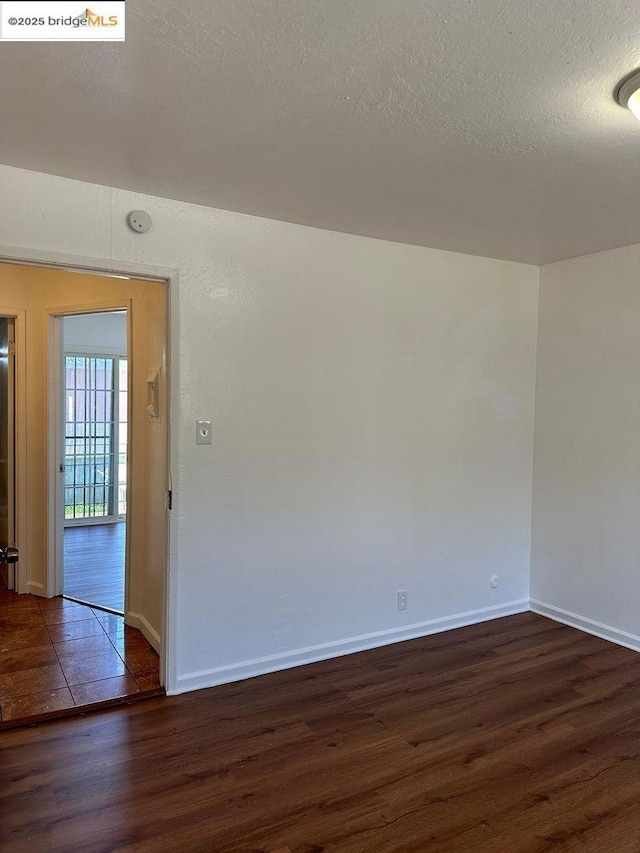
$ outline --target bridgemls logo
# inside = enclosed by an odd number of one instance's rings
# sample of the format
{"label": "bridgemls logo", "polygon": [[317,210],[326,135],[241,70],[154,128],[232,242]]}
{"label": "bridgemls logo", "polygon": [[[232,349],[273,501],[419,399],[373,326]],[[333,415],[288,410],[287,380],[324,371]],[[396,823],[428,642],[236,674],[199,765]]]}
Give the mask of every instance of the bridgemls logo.
{"label": "bridgemls logo", "polygon": [[107,21],[104,16],[98,15],[90,10],[89,8],[86,8],[84,15],[84,20],[86,20],[88,26],[118,26],[118,19],[117,15],[110,15]]}
{"label": "bridgemls logo", "polygon": [[107,19],[104,15],[99,15],[87,8],[82,13],[74,17],[70,16],[66,18],[62,17],[58,19],[50,15],[48,24],[53,25],[92,26],[112,27],[118,25],[118,15],[110,15]]}
{"label": "bridgemls logo", "polygon": [[124,41],[125,33],[124,20],[125,0],[112,0],[106,3],[99,0],[79,11],[77,0],[44,1],[16,0],[1,3],[0,30],[0,40],[14,41]]}

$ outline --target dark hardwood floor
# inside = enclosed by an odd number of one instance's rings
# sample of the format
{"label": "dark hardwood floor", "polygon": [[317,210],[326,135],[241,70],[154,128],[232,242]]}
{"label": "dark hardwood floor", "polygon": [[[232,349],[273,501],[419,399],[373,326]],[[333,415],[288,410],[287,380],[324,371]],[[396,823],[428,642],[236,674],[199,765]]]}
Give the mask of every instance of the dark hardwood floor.
{"label": "dark hardwood floor", "polygon": [[125,522],[111,524],[102,524],[66,527],[64,533],[64,568],[63,591],[65,596],[123,614],[124,608],[125,561]]}
{"label": "dark hardwood floor", "polygon": [[255,851],[270,853],[434,851],[533,853],[540,851],[601,851],[605,853],[637,853],[640,849],[640,655],[533,614],[521,615],[199,692],[0,734],[0,848],[6,853],[30,851]]}

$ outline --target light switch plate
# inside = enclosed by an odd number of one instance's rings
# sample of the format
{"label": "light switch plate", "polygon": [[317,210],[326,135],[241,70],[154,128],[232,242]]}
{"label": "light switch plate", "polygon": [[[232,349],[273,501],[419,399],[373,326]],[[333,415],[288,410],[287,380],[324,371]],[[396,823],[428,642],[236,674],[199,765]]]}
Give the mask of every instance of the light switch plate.
{"label": "light switch plate", "polygon": [[196,445],[212,445],[212,437],[211,420],[196,420]]}

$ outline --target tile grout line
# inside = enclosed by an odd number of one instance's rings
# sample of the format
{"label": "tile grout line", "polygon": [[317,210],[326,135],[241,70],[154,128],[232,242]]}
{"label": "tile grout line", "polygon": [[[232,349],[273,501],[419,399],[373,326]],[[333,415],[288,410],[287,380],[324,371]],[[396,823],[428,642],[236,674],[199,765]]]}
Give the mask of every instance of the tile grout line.
{"label": "tile grout line", "polygon": [[[137,679],[132,671],[127,664],[125,657],[121,654],[112,639],[110,634],[105,627],[103,623],[94,612],[94,613],[103,631],[106,635],[111,645],[123,664],[125,669],[125,674],[128,674],[133,680],[136,687],[139,692],[144,692]],[[126,625],[124,622],[124,614],[122,614],[123,626],[126,630]]]}
{"label": "tile grout line", "polygon": [[67,680],[66,674],[63,666],[58,654],[58,651],[51,635],[49,627],[44,621],[43,611],[40,608],[39,602],[38,604],[40,614],[46,627],[55,656],[65,681],[66,687],[73,703],[73,707],[78,707],[74,696],[70,686]]}
{"label": "tile grout line", "polygon": [[109,641],[119,657],[122,661],[125,668],[127,674],[133,679],[138,691],[143,692],[135,676],[128,666],[125,659],[116,647],[109,633],[105,629],[101,622],[101,625],[107,636]]}
{"label": "tile grout line", "polygon": [[[73,702],[73,707],[77,708],[84,707],[84,705],[77,702],[71,684],[69,684],[64,667],[58,653],[57,645],[51,637],[50,626],[45,623],[42,610],[39,607],[40,613],[48,633],[53,650],[61,670],[66,686]],[[77,604],[82,607],[86,607],[90,612],[92,617],[95,618],[103,632],[108,635],[102,623],[98,618],[90,605],[86,605],[75,602]],[[63,622],[51,624],[63,625],[65,624],[64,619]],[[76,621],[89,621],[87,620],[70,620],[71,622]],[[85,639],[83,638],[72,638],[75,639]]]}

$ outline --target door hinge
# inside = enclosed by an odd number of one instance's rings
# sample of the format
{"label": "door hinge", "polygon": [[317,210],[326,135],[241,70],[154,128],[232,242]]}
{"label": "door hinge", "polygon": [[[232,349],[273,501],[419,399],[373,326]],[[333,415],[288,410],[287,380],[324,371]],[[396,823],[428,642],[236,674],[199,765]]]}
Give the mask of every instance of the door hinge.
{"label": "door hinge", "polygon": [[8,351],[9,355],[16,355],[16,342],[11,340],[8,344]]}
{"label": "door hinge", "polygon": [[170,512],[172,509],[172,490],[168,488],[167,493],[167,508]]}

